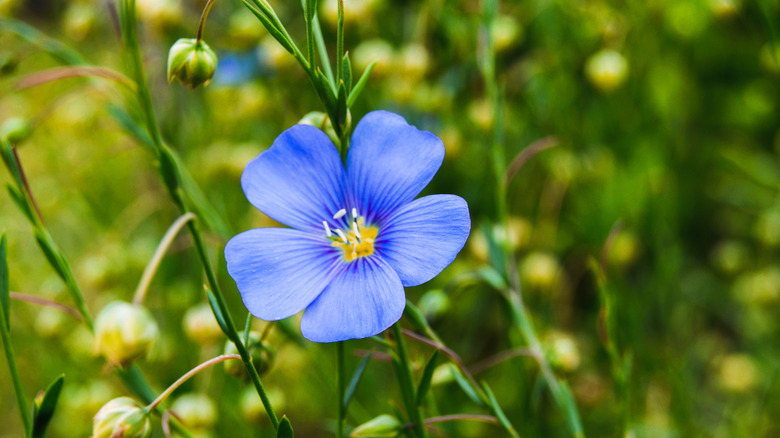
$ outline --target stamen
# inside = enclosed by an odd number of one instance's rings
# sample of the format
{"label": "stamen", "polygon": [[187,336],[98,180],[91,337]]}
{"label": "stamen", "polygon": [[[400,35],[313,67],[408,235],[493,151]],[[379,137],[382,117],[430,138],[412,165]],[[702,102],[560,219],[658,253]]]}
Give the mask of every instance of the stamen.
{"label": "stamen", "polygon": [[351,213],[352,211],[352,216],[353,218],[357,218],[358,216],[356,208],[352,208]]}
{"label": "stamen", "polygon": [[338,219],[346,215],[347,211],[343,208],[341,209],[333,215],[333,219]]}
{"label": "stamen", "polygon": [[336,234],[342,239],[343,243],[348,243],[348,241],[346,237],[343,232],[339,229],[335,229]]}
{"label": "stamen", "polygon": [[356,222],[352,222],[352,228],[353,232],[358,239],[361,239],[361,235],[359,231],[359,229]]}
{"label": "stamen", "polygon": [[323,223],[326,233],[326,234],[329,239],[332,235],[332,233],[328,224],[327,221],[323,221]]}

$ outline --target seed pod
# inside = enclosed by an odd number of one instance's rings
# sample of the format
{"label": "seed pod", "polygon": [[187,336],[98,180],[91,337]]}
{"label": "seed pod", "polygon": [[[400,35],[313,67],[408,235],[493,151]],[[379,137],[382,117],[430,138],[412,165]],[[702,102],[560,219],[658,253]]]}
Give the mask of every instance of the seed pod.
{"label": "seed pod", "polygon": [[122,366],[141,356],[145,356],[151,348],[159,333],[158,327],[149,311],[141,306],[121,301],[113,301],[104,307],[98,315],[95,322],[96,344],[98,351],[112,364]]}
{"label": "seed pod", "polygon": [[202,84],[207,86],[214,74],[217,64],[217,57],[214,51],[202,40],[190,39],[181,38],[171,48],[169,52],[167,68],[167,76],[170,84],[175,78],[183,85],[193,89]]}
{"label": "seed pod", "polygon": [[93,420],[93,430],[92,434],[93,438],[145,438],[151,436],[151,426],[148,413],[137,403],[133,399],[126,397],[120,397],[112,400],[107,403],[98,411]]}
{"label": "seed pod", "polygon": [[[247,348],[254,364],[260,376],[264,375],[271,367],[274,359],[274,352],[271,347],[261,342],[259,333],[253,331],[249,333],[249,339]],[[248,379],[249,377],[241,361],[235,360],[224,361],[225,370],[227,373],[242,379]],[[235,346],[232,342],[228,341],[225,346],[224,354],[237,354],[237,350]]]}

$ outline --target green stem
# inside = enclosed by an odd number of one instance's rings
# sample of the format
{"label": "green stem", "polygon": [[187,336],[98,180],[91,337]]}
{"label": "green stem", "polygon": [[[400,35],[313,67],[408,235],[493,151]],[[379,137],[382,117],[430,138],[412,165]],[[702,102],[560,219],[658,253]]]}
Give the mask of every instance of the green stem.
{"label": "green stem", "polygon": [[344,401],[345,397],[345,382],[346,384],[344,341],[341,342],[337,342],[337,356],[338,378],[338,415],[337,434],[337,438],[344,438],[344,425],[346,413]]}
{"label": "green stem", "polygon": [[312,24],[314,32],[314,36],[315,40],[322,64],[324,74],[332,85],[334,90],[336,90],[337,83],[334,79],[330,61],[327,52],[326,46],[317,14],[315,15]]}
{"label": "green stem", "polygon": [[24,425],[25,436],[30,436],[32,426],[30,423],[30,412],[27,408],[27,402],[24,398],[24,391],[22,388],[22,382],[19,378],[19,370],[16,366],[16,356],[14,356],[14,349],[11,343],[11,335],[8,331],[8,323],[5,319],[5,311],[0,310],[0,329],[3,339],[3,348],[5,351],[5,357],[8,361],[8,369],[11,373],[11,380],[14,386],[14,391],[16,394],[16,402],[19,406],[19,413],[22,417],[22,422]]}
{"label": "green stem", "polygon": [[[215,274],[210,262],[202,236],[195,222],[190,221],[187,225],[206,274],[209,285],[217,301],[218,306],[223,315],[226,325],[228,338],[234,343],[269,417],[275,429],[279,427],[279,421],[274,412],[246,346],[241,341],[234,324]],[[135,11],[135,0],[125,0],[121,3],[123,34],[126,47],[130,53],[133,72],[137,85],[137,94],[142,107],[148,131],[153,141],[158,158],[163,157],[164,147],[156,120],[147,81],[144,72],[137,32],[137,27]],[[161,175],[172,199],[183,215],[190,212],[178,196],[180,182],[177,175]],[[176,178],[175,182],[170,178]]]}
{"label": "green stem", "polygon": [[0,332],[2,336],[4,349],[10,372],[16,398],[25,431],[25,436],[30,436],[31,432],[31,419],[18,371],[14,353],[10,338],[5,312],[0,309]]}
{"label": "green stem", "polygon": [[415,390],[415,386],[411,376],[411,369],[404,341],[400,323],[393,324],[393,331],[396,341],[398,357],[401,363],[401,367],[399,377],[400,384],[405,387],[405,391],[409,394],[410,400],[406,402],[409,417],[414,426],[415,435],[419,438],[425,438],[427,435],[425,425],[420,412],[419,407],[416,403]]}
{"label": "green stem", "polygon": [[196,42],[199,42],[202,38],[203,29],[205,25],[206,19],[215,0],[209,0],[205,6],[201,16],[199,24],[197,33]]}

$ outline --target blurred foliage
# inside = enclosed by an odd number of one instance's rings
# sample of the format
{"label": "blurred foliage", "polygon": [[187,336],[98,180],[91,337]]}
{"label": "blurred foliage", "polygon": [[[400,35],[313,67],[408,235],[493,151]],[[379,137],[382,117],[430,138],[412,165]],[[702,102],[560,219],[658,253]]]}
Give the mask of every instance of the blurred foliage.
{"label": "blurred foliage", "polygon": [[[425,193],[456,193],[468,200],[474,225],[469,243],[455,263],[434,281],[408,291],[444,342],[491,387],[509,419],[523,436],[569,436],[563,418],[540,383],[537,364],[527,357],[493,360],[511,348],[508,313],[494,287],[474,274],[491,263],[490,241],[504,238],[515,249],[526,300],[555,371],[570,383],[588,436],[661,436],[778,436],[778,394],[780,282],[780,170],[778,1],[703,0],[603,1],[528,0],[503,2],[494,30],[498,78],[505,91],[507,161],[538,139],[552,135],[560,144],[531,158],[509,185],[510,229],[496,226],[489,151],[493,115],[477,65],[480,15],[479,2],[345,0],[347,48],[357,76],[373,58],[379,61],[352,113],[353,122],[372,109],[389,109],[443,138],[447,151],[445,163]],[[33,73],[60,65],[58,61],[0,27],[0,123],[27,136],[18,151],[46,225],[72,264],[93,314],[113,300],[129,300],[160,238],[177,215],[148,155],[111,115],[121,92],[112,82],[71,78],[19,90],[18,84]],[[166,81],[166,54],[173,41],[194,36],[203,1],[138,0],[142,46],[164,138],[180,154],[207,197],[235,232],[274,224],[246,202],[238,181],[244,165],[308,112],[323,110],[304,73],[239,2],[217,2],[204,33],[220,60],[211,86],[192,91]],[[67,379],[50,430],[52,436],[86,436],[100,406],[127,392],[95,352],[91,335],[68,314],[13,300],[12,337],[28,398],[64,371]],[[224,338],[192,334],[184,315],[204,302],[202,271],[188,236],[180,236],[163,262],[146,299],[162,335],[151,356],[139,363],[158,392],[201,361],[221,353]],[[335,347],[302,341],[295,321],[275,325],[268,339],[276,357],[264,379],[277,412],[289,416],[298,436],[329,436],[336,426]],[[0,0],[0,15],[24,21],[74,49],[90,64],[124,70],[119,39],[109,2],[33,0]],[[271,431],[255,393],[217,366],[181,386],[171,403],[188,411],[202,436],[254,436]],[[7,232],[11,289],[71,304],[65,287],[40,254],[27,222],[4,192],[0,199],[0,227]],[[400,408],[400,392],[387,382],[393,371],[387,362],[372,359],[346,418],[352,427]],[[618,354],[632,357],[623,394],[604,342],[599,291],[589,266],[619,220],[622,225],[603,256]],[[437,415],[471,412],[490,414],[473,404],[441,366],[432,379]],[[246,315],[220,252],[228,236],[212,233],[208,242],[235,315]],[[5,382],[0,391],[0,437],[22,435],[12,390]],[[298,1],[271,1],[297,41],[304,42],[302,13]],[[498,426],[460,422],[437,425],[444,436],[498,436]],[[326,42],[335,41],[335,0],[322,0],[320,12]],[[432,348],[407,340],[419,379]],[[376,341],[349,341],[348,352],[377,349]],[[7,366],[0,366],[0,381],[9,382]],[[349,357],[348,370],[356,368],[359,358]],[[253,329],[263,331],[266,323],[254,320]]]}

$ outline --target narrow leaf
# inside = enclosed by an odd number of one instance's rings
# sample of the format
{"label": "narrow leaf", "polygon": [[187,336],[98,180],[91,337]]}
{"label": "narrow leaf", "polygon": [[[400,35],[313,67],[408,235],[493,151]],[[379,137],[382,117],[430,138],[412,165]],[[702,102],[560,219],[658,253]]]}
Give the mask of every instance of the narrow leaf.
{"label": "narrow leaf", "polygon": [[229,331],[223,315],[220,309],[217,301],[215,297],[211,291],[207,287],[206,289],[207,297],[213,313],[218,324],[225,334],[231,339],[231,331]]}
{"label": "narrow leaf", "polygon": [[343,409],[345,413],[350,402],[353,397],[358,385],[367,366],[373,353],[374,352],[369,352],[362,360],[354,372],[344,396],[343,405]]}
{"label": "narrow leaf", "polygon": [[565,413],[570,428],[574,433],[578,437],[584,436],[583,428],[580,420],[579,415],[573,395],[568,385],[565,381],[560,381],[560,393],[562,397],[562,407]]}
{"label": "narrow leaf", "polygon": [[10,332],[10,296],[8,276],[7,251],[6,237],[4,233],[0,239],[0,307],[5,317],[6,329]]}
{"label": "narrow leaf", "polygon": [[410,392],[406,384],[404,384],[405,377],[408,371],[400,361],[396,355],[392,353],[392,363],[399,381],[399,385],[402,395],[402,397],[407,413],[411,414],[416,408],[414,394]]}
{"label": "narrow leaf", "polygon": [[348,101],[348,107],[352,107],[362,91],[365,86],[372,71],[376,63],[376,59],[368,65],[356,84],[349,94]]}
{"label": "narrow leaf", "polygon": [[484,403],[478,394],[478,392],[468,380],[462,373],[455,365],[450,364],[450,370],[456,382],[468,397],[476,404],[480,406],[484,406]]}
{"label": "narrow leaf", "polygon": [[36,228],[34,235],[37,243],[47,259],[49,263],[54,269],[63,281],[67,282],[67,278],[62,258],[58,251],[51,240],[46,233]]}
{"label": "narrow leaf", "polygon": [[342,130],[346,126],[348,108],[347,101],[347,91],[346,86],[343,80],[339,82],[338,89],[338,93],[336,107],[337,109],[338,123]]}
{"label": "narrow leaf", "polygon": [[342,78],[346,86],[346,89],[348,93],[351,91],[352,83],[352,69],[350,60],[348,52],[344,54],[342,61]]}
{"label": "narrow leaf", "polygon": [[247,2],[246,0],[242,0],[242,3],[254,14],[267,30],[290,54],[294,54],[293,48],[291,43],[288,39],[275,25],[271,19],[262,12],[258,10]]}
{"label": "narrow leaf", "polygon": [[36,399],[34,410],[34,415],[32,431],[32,438],[41,438],[45,436],[46,429],[53,416],[64,381],[64,374],[53,381],[45,391],[40,402]]}
{"label": "narrow leaf", "polygon": [[326,77],[318,67],[315,75],[316,81],[316,90],[326,107],[328,114],[333,115],[337,115],[337,101],[332,88]]}
{"label": "narrow leaf", "polygon": [[20,171],[14,155],[12,147],[10,143],[4,139],[0,139],[2,142],[2,148],[1,146],[0,151],[3,160],[7,168],[13,177],[19,187],[23,185]]}
{"label": "narrow leaf", "polygon": [[417,391],[417,405],[422,405],[426,396],[430,389],[432,379],[438,360],[440,354],[440,350],[436,349],[427,363],[424,369]]}
{"label": "narrow leaf", "polygon": [[294,436],[293,429],[289,420],[286,416],[283,416],[280,422],[277,431],[277,435],[276,433],[277,438],[293,438]]}
{"label": "narrow leaf", "polygon": [[510,432],[513,436],[517,436],[516,432],[514,428],[504,413],[499,404],[492,391],[486,382],[483,382],[482,385],[492,409],[501,424]]}

